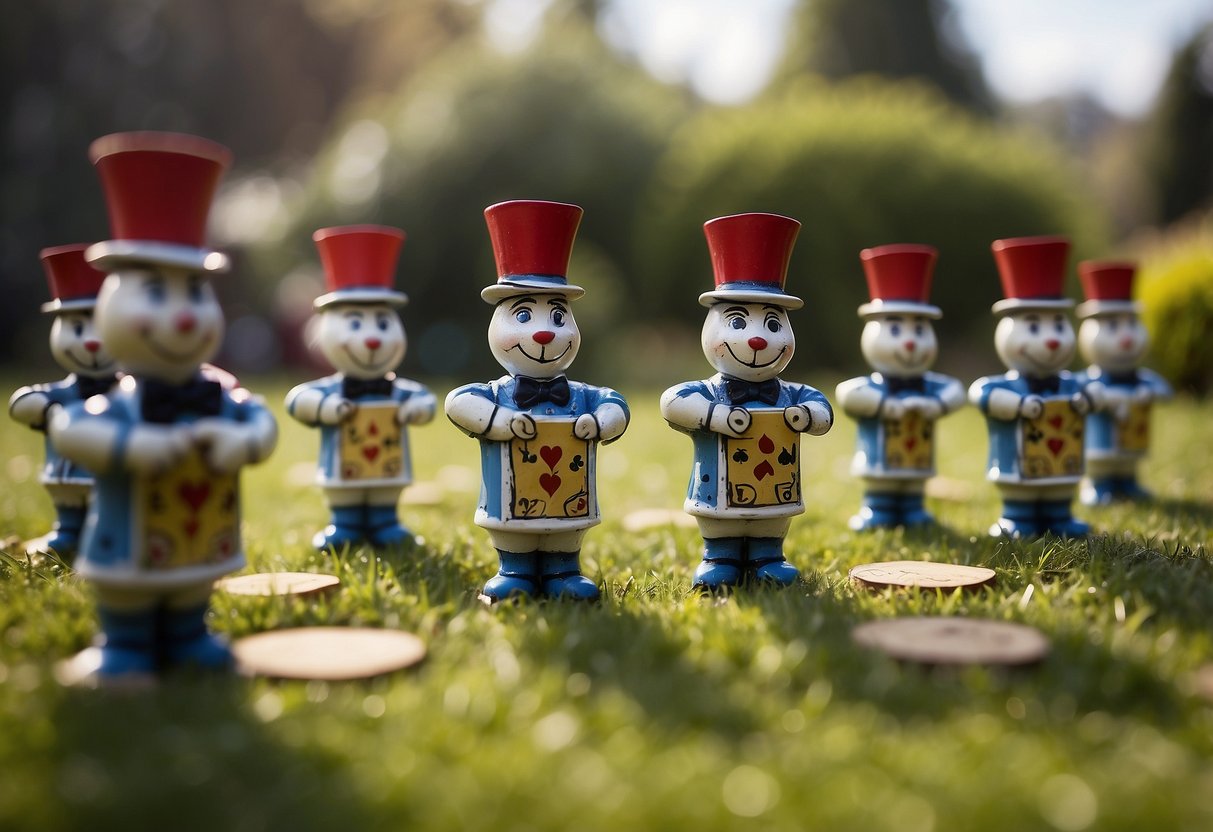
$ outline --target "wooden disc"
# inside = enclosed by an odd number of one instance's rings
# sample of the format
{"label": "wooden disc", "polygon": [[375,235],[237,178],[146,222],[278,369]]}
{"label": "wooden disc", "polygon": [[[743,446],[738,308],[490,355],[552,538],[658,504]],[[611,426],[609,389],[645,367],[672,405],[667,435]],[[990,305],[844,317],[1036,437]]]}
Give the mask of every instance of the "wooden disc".
{"label": "wooden disc", "polygon": [[934,665],[1020,665],[1041,661],[1048,653],[1051,645],[1044,634],[1032,627],[1005,622],[957,617],[909,617],[871,621],[856,627],[852,632],[853,640],[860,645],[878,650],[894,658]]}
{"label": "wooden disc", "polygon": [[892,561],[867,564],[852,568],[848,574],[852,580],[874,589],[889,587],[916,587],[924,589],[971,587],[979,587],[993,582],[996,576],[994,570],[987,568],[929,561]]}
{"label": "wooden disc", "polygon": [[656,509],[639,509],[631,512],[623,517],[622,524],[625,530],[629,532],[638,532],[656,528],[670,527],[691,528],[696,528],[697,524],[694,518],[680,510]]}
{"label": "wooden disc", "polygon": [[336,576],[324,574],[296,572],[273,572],[248,574],[220,580],[215,584],[216,588],[232,594],[249,596],[310,595],[334,589],[340,585],[340,580]]}
{"label": "wooden disc", "polygon": [[416,664],[423,659],[427,648],[417,636],[402,631],[366,628],[306,627],[266,632],[239,640],[232,647],[239,669],[246,674],[288,679],[335,681],[368,678],[396,671]]}

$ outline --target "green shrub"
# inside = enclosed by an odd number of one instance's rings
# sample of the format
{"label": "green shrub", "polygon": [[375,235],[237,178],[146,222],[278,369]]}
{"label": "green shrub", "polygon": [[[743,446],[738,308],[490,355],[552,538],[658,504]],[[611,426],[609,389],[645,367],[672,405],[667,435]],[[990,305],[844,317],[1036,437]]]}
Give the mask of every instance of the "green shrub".
{"label": "green shrub", "polygon": [[989,243],[996,238],[1048,233],[1069,234],[1080,257],[1097,254],[1104,240],[1104,216],[1058,153],[1038,136],[1010,132],[966,114],[923,87],[864,78],[835,85],[807,84],[747,108],[711,110],[681,127],[659,166],[636,230],[642,253],[636,259],[646,270],[637,284],[648,306],[689,321],[700,314],[695,297],[711,285],[711,268],[700,226],[711,217],[747,211],[768,211],[790,215],[803,223],[789,273],[789,290],[806,298],[806,310],[796,314],[799,366],[857,366],[859,325],[854,309],[868,298],[858,253],[864,247],[893,242],[924,242],[940,248],[933,298],[943,308],[941,364],[968,369],[975,351],[964,346],[980,343],[992,364],[990,304],[1001,296]]}
{"label": "green shrub", "polygon": [[1150,364],[1179,387],[1204,396],[1213,388],[1213,295],[1213,215],[1208,215],[1198,226],[1187,225],[1173,231],[1145,251],[1142,259],[1139,294],[1144,307],[1144,319],[1152,338]]}

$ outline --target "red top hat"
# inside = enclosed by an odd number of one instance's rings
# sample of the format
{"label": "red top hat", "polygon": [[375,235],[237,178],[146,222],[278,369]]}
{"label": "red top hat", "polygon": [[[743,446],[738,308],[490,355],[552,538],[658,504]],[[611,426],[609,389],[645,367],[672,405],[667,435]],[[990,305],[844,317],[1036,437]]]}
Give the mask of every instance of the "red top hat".
{"label": "red top hat", "polygon": [[407,301],[407,295],[392,289],[400,249],[407,235],[401,229],[377,225],[354,225],[319,229],[312,235],[319,253],[329,292],[316,299],[314,306],[318,309],[338,303],[384,303],[402,307]]}
{"label": "red top hat", "polygon": [[1067,238],[1060,236],[1036,236],[995,240],[991,246],[1004,290],[1005,299],[995,303],[992,308],[996,314],[1024,309],[1058,309],[1072,307],[1073,301],[1063,296],[1066,265],[1070,244]]}
{"label": "red top hat", "polygon": [[80,243],[47,248],[40,251],[40,256],[51,293],[54,299],[41,307],[43,312],[55,314],[62,312],[91,310],[95,305],[98,292],[106,274],[93,268],[85,259],[84,254],[90,244]]}
{"label": "red top hat", "polygon": [[942,317],[940,309],[928,303],[934,267],[938,256],[937,249],[929,245],[915,244],[890,244],[861,250],[860,257],[866,276],[871,301],[860,306],[858,311],[861,318],[882,314],[910,314],[936,318]]}
{"label": "red top hat", "polygon": [[568,264],[574,240],[583,212],[579,206],[564,203],[536,200],[513,200],[490,205],[484,212],[498,270],[498,283],[482,290],[481,295],[486,302],[495,303],[506,297],[519,295],[530,291],[560,294],[572,301],[584,295],[584,288],[567,283]]}
{"label": "red top hat", "polygon": [[212,201],[222,174],[231,162],[231,151],[213,141],[185,134],[153,132],[116,133],[95,140],[89,148],[90,159],[98,171],[105,196],[113,239],[93,246],[87,258],[103,269],[120,261],[150,263],[213,272],[226,271],[228,257],[205,247],[206,226]]}
{"label": "red top hat", "polygon": [[1087,300],[1077,306],[1076,313],[1081,318],[1140,311],[1140,305],[1132,300],[1133,287],[1136,271],[1136,263],[1122,261],[1087,261],[1079,262],[1077,269]]}
{"label": "red top hat", "polygon": [[786,274],[793,246],[800,227],[799,221],[784,216],[767,213],[746,213],[712,219],[703,225],[714,272],[715,290],[701,294],[699,300],[702,305],[709,306],[726,300],[767,303],[789,309],[797,309],[804,305],[802,299],[785,293]]}

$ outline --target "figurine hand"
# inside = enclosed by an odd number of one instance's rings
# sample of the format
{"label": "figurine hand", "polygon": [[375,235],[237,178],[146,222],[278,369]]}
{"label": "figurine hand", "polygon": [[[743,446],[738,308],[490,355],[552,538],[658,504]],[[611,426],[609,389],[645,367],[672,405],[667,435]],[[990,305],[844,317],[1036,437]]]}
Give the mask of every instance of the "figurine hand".
{"label": "figurine hand", "polygon": [[423,424],[432,420],[435,412],[435,403],[432,398],[415,396],[401,403],[397,410],[395,417],[397,424]]}
{"label": "figurine hand", "polygon": [[1044,404],[1043,400],[1040,396],[1032,395],[1027,395],[1021,400],[1020,407],[1020,411],[1021,415],[1029,419],[1036,419],[1042,417],[1044,410]]}
{"label": "figurine hand", "polygon": [[589,441],[594,441],[599,439],[599,426],[594,416],[590,414],[582,414],[575,422],[573,430],[575,437]]}
{"label": "figurine hand", "polygon": [[743,407],[732,407],[727,409],[717,408],[713,413],[708,426],[712,431],[737,437],[741,436],[749,429],[752,419],[751,414]]}
{"label": "figurine hand", "polygon": [[803,432],[809,429],[812,424],[812,418],[808,409],[801,405],[793,405],[785,408],[783,412],[785,421],[789,428],[796,432]]}
{"label": "figurine hand", "polygon": [[537,434],[537,429],[535,421],[529,414],[519,412],[511,418],[509,423],[510,429],[514,436],[520,439],[527,440],[535,438]]}
{"label": "figurine hand", "polygon": [[125,458],[127,466],[135,472],[154,475],[174,467],[189,453],[193,446],[193,441],[190,427],[182,425],[155,425],[145,424],[132,431],[127,447]]}
{"label": "figurine hand", "polygon": [[1140,404],[1148,404],[1152,402],[1154,398],[1154,393],[1148,386],[1142,385],[1134,388],[1130,396],[1132,402]]}
{"label": "figurine hand", "polygon": [[250,463],[256,453],[256,439],[248,425],[215,418],[209,418],[200,420],[192,425],[192,434],[195,446],[199,448],[208,467],[214,472],[220,474],[233,474],[241,467]]}
{"label": "figurine hand", "polygon": [[904,416],[906,409],[906,405],[903,401],[893,398],[886,398],[882,403],[880,407],[880,418],[891,421],[900,420]]}
{"label": "figurine hand", "polygon": [[1085,415],[1091,411],[1093,402],[1090,396],[1081,392],[1073,394],[1070,398],[1070,404],[1072,409],[1080,415]]}
{"label": "figurine hand", "polygon": [[338,425],[354,415],[357,409],[357,404],[346,398],[334,395],[325,398],[319,409],[318,420],[321,424],[330,425]]}
{"label": "figurine hand", "polygon": [[52,414],[51,409],[57,405],[50,404],[48,395],[38,391],[18,391],[14,396],[10,406],[10,414],[14,420],[27,425],[35,429],[44,429],[51,419]]}
{"label": "figurine hand", "polygon": [[928,420],[934,420],[938,418],[942,415],[943,409],[941,402],[936,398],[928,396],[913,396],[903,400],[907,410],[916,411],[924,418]]}

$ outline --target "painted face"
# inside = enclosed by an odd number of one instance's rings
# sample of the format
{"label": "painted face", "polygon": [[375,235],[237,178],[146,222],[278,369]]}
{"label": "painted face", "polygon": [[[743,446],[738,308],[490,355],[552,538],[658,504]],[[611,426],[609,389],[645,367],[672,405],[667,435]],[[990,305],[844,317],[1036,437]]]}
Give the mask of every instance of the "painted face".
{"label": "painted face", "polygon": [[62,312],[55,317],[50,334],[50,349],[57,363],[63,368],[78,375],[90,377],[101,377],[113,374],[117,370],[114,360],[105,348],[95,330],[92,311],[81,311],[75,312]]}
{"label": "painted face", "polygon": [[1078,336],[1079,352],[1087,363],[1114,370],[1130,370],[1138,367],[1149,344],[1148,334],[1136,313],[1127,312],[1088,318],[1080,324]]}
{"label": "painted face", "polygon": [[1075,335],[1068,316],[1064,312],[1048,310],[1026,310],[1005,316],[997,324],[994,340],[997,353],[1006,367],[1026,374],[1038,376],[1054,374],[1068,364],[1074,355]]}
{"label": "painted face", "polygon": [[752,382],[764,381],[777,377],[791,360],[795,347],[795,338],[788,321],[786,309],[773,305],[760,303],[731,303],[727,301],[710,306],[701,334],[701,344],[707,360],[718,372]]}
{"label": "painted face", "polygon": [[931,321],[926,316],[907,314],[893,314],[873,318],[865,324],[861,338],[861,350],[869,365],[883,375],[896,377],[919,376],[933,365],[938,353],[937,339]]}
{"label": "painted face", "polygon": [[338,371],[350,377],[362,379],[381,378],[401,364],[407,349],[407,338],[399,316],[393,308],[381,303],[343,304],[328,307],[320,312],[316,334],[318,346],[325,357]]}
{"label": "painted face", "polygon": [[566,371],[576,357],[581,341],[579,330],[565,297],[553,294],[532,294],[506,298],[497,304],[488,328],[488,341],[494,358],[512,375],[522,375],[544,379],[555,377]]}
{"label": "painted face", "polygon": [[151,266],[123,268],[110,274],[102,284],[95,312],[96,327],[102,341],[122,368],[134,375],[179,382],[194,374],[200,364],[212,358],[221,345],[224,329],[223,314],[208,280],[198,274],[179,268]]}

